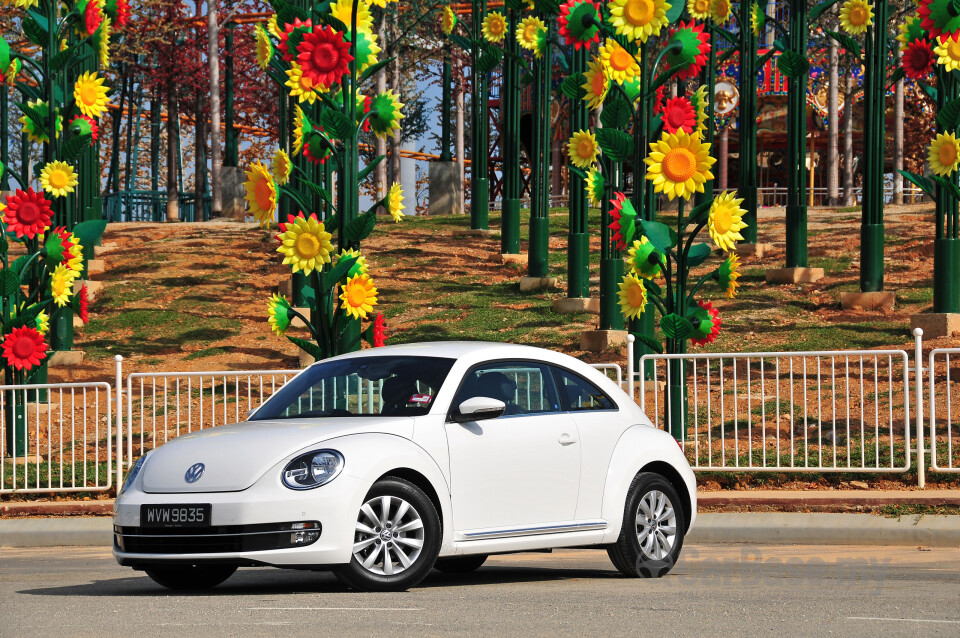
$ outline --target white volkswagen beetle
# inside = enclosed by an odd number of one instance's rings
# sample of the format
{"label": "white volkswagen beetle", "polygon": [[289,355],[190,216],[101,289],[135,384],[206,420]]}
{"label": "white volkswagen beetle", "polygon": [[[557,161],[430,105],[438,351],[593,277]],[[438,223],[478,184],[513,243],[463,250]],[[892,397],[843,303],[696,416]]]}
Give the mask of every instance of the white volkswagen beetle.
{"label": "white volkswagen beetle", "polygon": [[432,568],[461,572],[477,569],[488,555],[575,546],[605,548],[617,569],[627,576],[661,576],[674,565],[696,514],[695,477],[673,437],[655,428],[630,397],[599,371],[569,356],[532,347],[476,342],[398,345],[353,353],[316,363],[291,380],[242,423],[203,430],[180,437],[143,455],[131,469],[114,508],[114,554],[119,564],[143,570],[157,583],[175,589],[215,587],[241,566],[269,566],[332,571],[348,585],[361,590],[402,590],[418,584]]}

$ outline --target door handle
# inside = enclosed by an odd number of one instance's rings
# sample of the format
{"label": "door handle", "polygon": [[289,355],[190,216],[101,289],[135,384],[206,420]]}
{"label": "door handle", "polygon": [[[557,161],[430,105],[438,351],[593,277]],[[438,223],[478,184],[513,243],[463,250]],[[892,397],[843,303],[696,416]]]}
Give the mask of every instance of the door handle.
{"label": "door handle", "polygon": [[561,445],[565,446],[573,444],[577,442],[577,438],[567,433],[563,433],[559,438],[558,441]]}

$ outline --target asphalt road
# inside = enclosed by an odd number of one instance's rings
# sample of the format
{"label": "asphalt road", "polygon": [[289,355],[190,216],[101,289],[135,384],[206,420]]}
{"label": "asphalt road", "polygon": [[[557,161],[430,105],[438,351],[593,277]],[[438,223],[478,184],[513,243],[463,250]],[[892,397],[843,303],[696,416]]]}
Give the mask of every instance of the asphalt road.
{"label": "asphalt road", "polygon": [[877,636],[891,635],[960,636],[960,549],[877,548],[865,547],[689,545],[671,574],[659,580],[621,579],[601,550],[575,550],[493,557],[477,573],[455,577],[434,572],[418,589],[396,594],[364,594],[346,591],[330,574],[244,568],[219,587],[205,594],[170,594],[141,573],[117,566],[108,551],[95,548],[0,549],[0,637],[28,636],[216,636],[390,636],[477,635],[490,636],[626,635],[635,636],[796,635]]}

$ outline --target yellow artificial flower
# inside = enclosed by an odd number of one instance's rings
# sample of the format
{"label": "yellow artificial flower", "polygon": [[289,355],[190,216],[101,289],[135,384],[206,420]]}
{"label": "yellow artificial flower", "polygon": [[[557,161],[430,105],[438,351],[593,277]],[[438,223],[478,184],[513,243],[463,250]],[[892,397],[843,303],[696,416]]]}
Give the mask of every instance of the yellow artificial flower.
{"label": "yellow artificial flower", "polygon": [[595,137],[590,131],[581,130],[573,133],[567,145],[568,154],[572,163],[577,167],[586,169],[593,165],[600,153],[600,150]]}
{"label": "yellow artificial flower", "polygon": [[457,16],[449,6],[445,6],[442,11],[441,24],[442,31],[446,35],[452,34],[457,22]]}
{"label": "yellow artificial flower", "polygon": [[79,278],[83,269],[83,248],[78,239],[72,232],[68,238],[70,245],[69,249],[63,256],[64,261],[62,262],[73,274],[73,278]]}
{"label": "yellow artificial flower", "polygon": [[541,29],[547,28],[545,24],[540,18],[534,16],[528,16],[521,21],[518,26],[516,32],[516,39],[519,46],[524,49],[532,51],[537,50],[538,35]]}
{"label": "yellow artificial flower", "polygon": [[75,273],[64,264],[59,264],[51,274],[50,293],[57,306],[64,307],[70,303],[73,293],[73,284],[75,277]]}
{"label": "yellow artificial flower", "polygon": [[319,90],[325,93],[327,89],[321,85],[315,85],[310,76],[303,74],[300,65],[296,62],[290,62],[290,69],[285,71],[288,78],[285,84],[290,90],[291,97],[298,97],[298,103],[308,102],[310,104],[314,104],[318,96],[317,90]]}
{"label": "yellow artificial flower", "polygon": [[288,182],[293,168],[289,155],[282,149],[278,148],[274,155],[271,170],[273,178],[277,185],[282,186]]}
{"label": "yellow artificial flower", "polygon": [[739,257],[735,252],[731,252],[728,257],[720,267],[717,272],[717,279],[726,297],[731,299],[735,298],[737,294],[736,290],[740,285],[737,281],[741,274],[739,271]]}
{"label": "yellow artificial flower", "polygon": [[605,44],[599,51],[600,57],[606,70],[606,74],[609,79],[620,84],[630,81],[641,74],[640,68],[633,56],[618,42],[612,39],[607,39]]}
{"label": "yellow artificial flower", "polygon": [[688,0],[687,5],[687,9],[692,17],[698,20],[705,20],[711,17],[710,10],[711,0]]}
{"label": "yellow artificial flower", "polygon": [[273,219],[277,204],[277,187],[270,172],[258,161],[245,173],[248,181],[244,182],[245,192],[245,198],[255,218],[261,227],[267,228]]}
{"label": "yellow artificial flower", "polygon": [[302,150],[304,141],[303,140],[303,130],[304,116],[302,108],[297,104],[295,108],[293,151],[294,156],[298,155]]}
{"label": "yellow artificial flower", "polygon": [[631,272],[625,275],[619,286],[619,291],[618,296],[622,314],[628,318],[635,318],[644,312],[647,301],[647,292],[643,282],[639,277]]}
{"label": "yellow artificial flower", "polygon": [[268,322],[273,332],[278,336],[282,336],[290,326],[291,323],[290,306],[289,302],[284,295],[274,294],[267,303],[268,317]]}
{"label": "yellow artificial flower", "polygon": [[112,22],[109,16],[104,16],[100,26],[94,38],[97,47],[99,62],[101,67],[108,67],[110,64],[110,39],[112,27]]}
{"label": "yellow artificial flower", "polygon": [[36,329],[41,335],[45,335],[49,330],[49,317],[45,311],[40,311],[37,316],[35,321]]}
{"label": "yellow artificial flower", "polygon": [[599,108],[602,104],[608,92],[610,83],[609,79],[606,74],[606,70],[602,60],[598,59],[594,59],[588,62],[588,68],[584,75],[586,81],[581,87],[585,90],[586,94],[583,99],[586,100],[589,108],[594,109]]}
{"label": "yellow artificial flower", "polygon": [[343,285],[340,297],[343,309],[346,314],[356,319],[367,319],[367,314],[373,310],[373,306],[377,305],[377,289],[368,274],[358,274],[348,278],[347,283]]}
{"label": "yellow artificial flower", "polygon": [[377,6],[381,8],[385,8],[387,3],[396,2],[399,0],[370,0],[369,4]]}
{"label": "yellow artificial flower", "polygon": [[943,66],[946,71],[951,71],[960,69],[960,32],[951,35],[945,34],[938,37],[934,53],[938,56],[937,63]]}
{"label": "yellow artificial flower", "polygon": [[600,206],[604,195],[605,182],[599,166],[594,165],[586,172],[585,188],[589,204],[592,206]]}
{"label": "yellow artificial flower", "polygon": [[403,196],[401,185],[398,183],[393,183],[388,191],[387,200],[387,210],[395,222],[399,223],[404,215],[402,211],[404,207],[402,204]]}
{"label": "yellow artificial flower", "polygon": [[721,25],[725,23],[730,19],[732,11],[729,0],[712,0],[710,7],[710,11],[711,17],[716,24]]}
{"label": "yellow artificial flower", "polygon": [[682,128],[675,133],[664,133],[660,140],[650,144],[651,153],[644,160],[648,167],[646,178],[652,181],[656,192],[664,192],[671,201],[676,197],[688,199],[696,192],[703,192],[703,184],[708,179],[714,179],[709,169],[717,161],[709,155],[710,144],[703,142],[695,135],[688,135]]}
{"label": "yellow artificial flower", "polygon": [[842,28],[848,32],[855,35],[861,34],[866,32],[867,28],[873,24],[873,12],[872,5],[865,0],[847,0],[842,6],[840,10],[840,23]]}
{"label": "yellow artificial flower", "polygon": [[735,197],[735,193],[725,191],[715,198],[708,213],[708,230],[717,247],[726,252],[732,251],[735,246],[735,242],[744,238],[739,231],[748,226],[741,218],[747,212],[740,207],[744,199]]}
{"label": "yellow artificial flower", "polygon": [[631,41],[645,42],[651,35],[655,36],[659,34],[663,26],[668,23],[666,13],[672,6],[664,0],[609,0],[608,5],[610,13],[610,23],[615,29],[617,34],[625,36]]}
{"label": "yellow artificial flower", "polygon": [[259,67],[264,70],[267,69],[273,55],[273,45],[266,31],[262,26],[258,24],[255,30],[255,37],[256,45],[255,49],[256,57],[256,61]]}
{"label": "yellow artificial flower", "polygon": [[378,62],[378,55],[382,52],[377,42],[377,35],[371,32],[360,32],[357,42],[356,49],[356,57],[359,61],[358,73],[362,73],[368,68]]}
{"label": "yellow artificial flower", "polygon": [[107,95],[108,88],[104,86],[104,79],[99,77],[93,72],[88,71],[80,75],[75,84],[73,94],[78,108],[82,114],[95,119],[100,117],[107,109],[110,99]]}
{"label": "yellow artificial flower", "polygon": [[314,270],[321,270],[324,264],[331,262],[331,254],[334,249],[331,241],[332,235],[326,231],[323,222],[318,221],[316,216],[312,215],[308,218],[299,215],[292,223],[286,223],[285,232],[280,235],[281,245],[276,251],[284,255],[283,264],[291,266],[294,273],[301,271],[307,276]]}
{"label": "yellow artificial flower", "polygon": [[53,161],[45,165],[41,170],[40,181],[42,188],[53,197],[63,197],[70,193],[74,192],[74,188],[78,183],[76,173],[71,165],[62,161]]}
{"label": "yellow artificial flower", "polygon": [[277,21],[277,16],[274,12],[267,21],[267,25],[266,29],[273,37],[279,40],[281,36],[281,32],[278,26]]}
{"label": "yellow artificial flower", "polygon": [[937,175],[942,176],[948,176],[960,167],[960,142],[956,136],[952,132],[938,134],[928,148],[928,162],[932,171]]}
{"label": "yellow artificial flower", "polygon": [[[352,28],[352,9],[354,4],[354,0],[337,0],[330,5],[330,15],[339,20],[345,25],[348,31]],[[373,23],[372,14],[367,3],[363,0],[358,0],[357,5],[357,30],[363,32],[371,32]]]}
{"label": "yellow artificial flower", "polygon": [[351,258],[355,258],[356,260],[353,267],[349,271],[348,275],[363,274],[369,274],[369,266],[366,259],[359,250],[355,250],[351,248],[342,250],[338,259]]}
{"label": "yellow artificial flower", "polygon": [[495,11],[487,14],[482,23],[482,33],[486,40],[492,43],[497,43],[502,42],[506,34],[507,24],[503,15]]}

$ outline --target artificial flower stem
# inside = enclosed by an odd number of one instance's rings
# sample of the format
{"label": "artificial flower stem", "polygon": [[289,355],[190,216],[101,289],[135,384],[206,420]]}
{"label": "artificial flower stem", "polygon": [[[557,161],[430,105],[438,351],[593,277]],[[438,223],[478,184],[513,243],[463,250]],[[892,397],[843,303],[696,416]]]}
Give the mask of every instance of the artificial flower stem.
{"label": "artificial flower stem", "polygon": [[669,43],[658,55],[655,59],[650,72],[655,79],[651,87],[649,88],[647,97],[651,97],[655,93],[657,88],[666,83],[670,76],[677,72],[679,66],[669,70],[657,76],[657,69],[667,54],[678,50],[682,50],[683,46],[680,42],[675,41]]}
{"label": "artificial flower stem", "polygon": [[716,279],[719,272],[719,267],[713,271],[702,276],[688,294],[686,301],[688,305],[693,305],[694,296],[706,281],[710,279]]}

